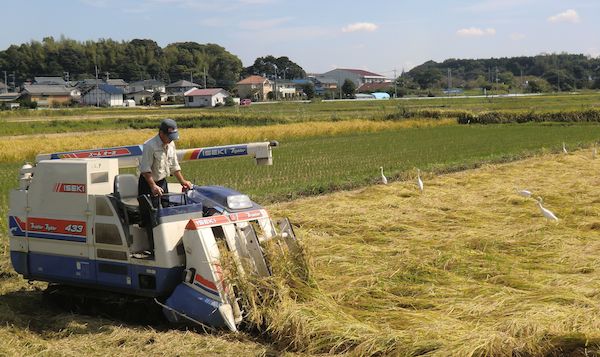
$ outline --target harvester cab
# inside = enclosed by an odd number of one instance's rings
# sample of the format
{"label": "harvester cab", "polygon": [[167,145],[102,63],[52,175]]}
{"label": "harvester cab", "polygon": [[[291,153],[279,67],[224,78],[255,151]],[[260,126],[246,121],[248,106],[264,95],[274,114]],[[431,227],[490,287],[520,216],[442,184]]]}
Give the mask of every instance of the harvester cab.
{"label": "harvester cab", "polygon": [[[9,217],[11,261],[15,270],[27,279],[151,298],[160,305],[165,316],[172,322],[191,323],[236,331],[244,315],[228,276],[250,274],[269,277],[271,271],[263,249],[265,242],[274,240],[293,250],[297,250],[296,239],[290,223],[287,218],[274,222],[265,209],[240,192],[220,186],[196,186],[186,192],[167,194],[156,205],[146,196],[137,194],[138,175],[118,173],[120,168],[137,167],[142,151],[141,145],[37,155],[36,165],[23,165],[20,174],[20,187],[10,192]],[[182,150],[177,151],[179,161],[252,155],[258,164],[272,165],[272,147],[278,146],[275,141]],[[234,264],[227,265],[221,260],[225,254]],[[174,193],[181,186],[177,185],[169,190]]]}

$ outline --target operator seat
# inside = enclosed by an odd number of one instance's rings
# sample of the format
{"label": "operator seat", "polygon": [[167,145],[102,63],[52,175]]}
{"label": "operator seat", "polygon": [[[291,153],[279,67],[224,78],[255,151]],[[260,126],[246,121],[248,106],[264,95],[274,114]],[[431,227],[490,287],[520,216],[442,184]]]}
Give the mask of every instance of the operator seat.
{"label": "operator seat", "polygon": [[115,176],[114,183],[114,192],[113,194],[123,208],[125,217],[127,221],[127,224],[139,223],[140,219],[138,196],[138,176],[131,174],[120,174]]}

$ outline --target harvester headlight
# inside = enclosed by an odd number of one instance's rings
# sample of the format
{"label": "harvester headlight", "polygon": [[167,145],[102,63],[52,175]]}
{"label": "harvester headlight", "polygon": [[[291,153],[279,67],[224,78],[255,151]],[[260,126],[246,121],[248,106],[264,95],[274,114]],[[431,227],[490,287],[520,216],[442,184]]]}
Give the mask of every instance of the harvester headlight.
{"label": "harvester headlight", "polygon": [[240,194],[241,195],[232,195],[227,197],[227,206],[231,209],[241,209],[248,208],[252,207],[252,202],[248,196]]}

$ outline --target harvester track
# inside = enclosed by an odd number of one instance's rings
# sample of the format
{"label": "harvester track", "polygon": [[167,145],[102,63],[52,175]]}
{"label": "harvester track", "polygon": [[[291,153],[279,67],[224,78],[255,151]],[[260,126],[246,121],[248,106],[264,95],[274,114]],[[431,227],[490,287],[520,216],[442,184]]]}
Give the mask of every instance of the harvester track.
{"label": "harvester track", "polygon": [[155,303],[152,298],[142,297],[110,292],[93,289],[56,284],[50,284],[43,294],[44,300],[61,309],[73,313],[98,317],[103,317],[128,323],[147,325],[164,325],[168,324],[161,311],[161,307]]}

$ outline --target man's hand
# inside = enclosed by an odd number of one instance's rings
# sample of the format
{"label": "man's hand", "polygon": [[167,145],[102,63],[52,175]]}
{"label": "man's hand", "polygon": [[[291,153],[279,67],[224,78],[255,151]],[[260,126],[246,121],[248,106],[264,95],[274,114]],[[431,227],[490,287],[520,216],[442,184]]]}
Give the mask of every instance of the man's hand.
{"label": "man's hand", "polygon": [[162,188],[159,186],[155,184],[151,187],[153,196],[159,196],[163,195],[164,192]]}
{"label": "man's hand", "polygon": [[193,185],[190,181],[185,180],[181,183],[183,191],[184,192],[192,189]]}

